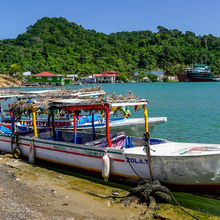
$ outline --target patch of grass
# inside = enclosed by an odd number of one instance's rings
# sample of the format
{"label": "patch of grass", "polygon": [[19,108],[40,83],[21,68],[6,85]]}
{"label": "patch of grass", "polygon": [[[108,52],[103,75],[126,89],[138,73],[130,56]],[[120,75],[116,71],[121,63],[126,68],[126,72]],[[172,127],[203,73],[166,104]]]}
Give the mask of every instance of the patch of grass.
{"label": "patch of grass", "polygon": [[202,212],[220,217],[220,200],[218,200],[201,196],[193,195],[188,193],[184,193],[176,192],[172,194],[174,195],[174,196],[181,205],[188,208]]}
{"label": "patch of grass", "polygon": [[[162,217],[174,220],[193,220],[195,219],[183,211],[178,207],[170,204],[159,204],[159,208],[157,212],[157,216],[158,215]],[[219,218],[214,216],[213,216],[203,213],[191,209],[185,208],[184,209],[192,215],[201,220],[219,220]]]}

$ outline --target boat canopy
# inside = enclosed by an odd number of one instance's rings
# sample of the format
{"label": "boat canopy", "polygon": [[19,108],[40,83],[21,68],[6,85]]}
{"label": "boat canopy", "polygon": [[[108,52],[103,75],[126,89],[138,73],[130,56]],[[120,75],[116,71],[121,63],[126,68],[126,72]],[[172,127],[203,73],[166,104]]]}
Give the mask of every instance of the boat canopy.
{"label": "boat canopy", "polygon": [[43,114],[43,111],[47,111],[49,109],[64,109],[69,111],[73,111],[83,109],[101,109],[108,106],[112,111],[113,111],[120,108],[118,107],[125,107],[132,106],[139,109],[141,106],[145,106],[148,102],[144,99],[132,99],[128,98],[112,100],[107,98],[102,98],[98,99],[94,98],[85,98],[81,97],[81,98],[59,99],[54,99],[49,97],[45,97],[45,98],[34,99],[30,100],[30,99],[16,101],[11,107],[15,109],[15,111],[32,110],[33,108],[36,110],[40,109]]}
{"label": "boat canopy", "polygon": [[46,97],[51,98],[65,98],[84,97],[89,97],[96,96],[100,97],[105,95],[105,92],[101,89],[103,88],[99,86],[99,87],[82,88],[75,90],[60,89],[52,90],[29,91],[7,90],[0,90],[0,99],[5,99],[12,98],[23,99],[42,98]]}
{"label": "boat canopy", "polygon": [[[18,100],[11,106],[10,110],[12,114],[12,129],[14,132],[14,123],[15,119],[19,119],[22,113],[28,110],[32,111],[33,126],[34,132],[34,136],[37,137],[36,113],[43,114],[48,113],[48,122],[50,119],[50,114],[52,118],[52,127],[54,140],[56,140],[56,135],[54,121],[54,111],[60,110],[68,114],[73,114],[74,120],[74,137],[77,133],[76,126],[76,117],[78,117],[81,110],[88,111],[92,114],[92,126],[94,135],[96,135],[95,131],[94,122],[94,114],[100,111],[103,116],[106,115],[106,135],[108,142],[109,147],[111,147],[111,143],[109,135],[109,116],[110,110],[115,112],[119,111],[121,112],[123,107],[132,106],[135,108],[135,111],[141,107],[141,105],[144,110],[145,120],[145,131],[148,132],[148,119],[147,110],[146,106],[148,102],[144,99],[140,99],[136,97],[131,93],[126,97],[121,95],[117,96],[113,94],[108,96],[105,98],[87,98],[83,97],[79,98],[71,98],[67,99],[63,98],[61,99],[46,97],[34,100]],[[126,115],[127,111],[122,111]]]}

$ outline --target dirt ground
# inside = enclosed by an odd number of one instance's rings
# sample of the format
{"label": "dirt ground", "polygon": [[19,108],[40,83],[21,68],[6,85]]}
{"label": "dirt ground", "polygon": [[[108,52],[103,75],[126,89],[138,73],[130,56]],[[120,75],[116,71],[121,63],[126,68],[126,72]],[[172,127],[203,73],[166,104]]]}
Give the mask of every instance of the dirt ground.
{"label": "dirt ground", "polygon": [[[118,198],[128,195],[128,191],[118,185],[104,184],[92,178],[88,179],[83,177],[82,174],[77,174],[60,171],[54,164],[52,168],[43,166],[41,164],[31,165],[22,160],[13,159],[11,155],[0,155],[0,220],[30,220],[34,219],[49,220],[55,220],[102,219],[146,219],[147,206],[134,203],[126,207],[123,203],[119,203],[110,198],[105,198],[116,194]],[[166,204],[160,204],[156,214],[164,217],[155,219],[169,219],[176,220],[193,219],[174,205]],[[188,211],[201,219],[217,220],[219,218],[195,211],[188,209]]]}
{"label": "dirt ground", "polygon": [[[42,168],[40,167],[30,165],[23,161],[10,158],[10,154],[4,156],[0,155],[0,219],[65,219],[69,220],[78,219],[138,219],[146,209],[144,206],[135,206],[127,208],[122,204],[116,204],[111,200],[100,198],[91,194],[97,193],[102,196],[110,195],[115,190],[111,187],[100,186],[97,183],[95,188],[101,188],[94,191],[94,186],[88,186],[88,180],[85,180]],[[126,194],[126,191],[117,192],[117,193]]]}

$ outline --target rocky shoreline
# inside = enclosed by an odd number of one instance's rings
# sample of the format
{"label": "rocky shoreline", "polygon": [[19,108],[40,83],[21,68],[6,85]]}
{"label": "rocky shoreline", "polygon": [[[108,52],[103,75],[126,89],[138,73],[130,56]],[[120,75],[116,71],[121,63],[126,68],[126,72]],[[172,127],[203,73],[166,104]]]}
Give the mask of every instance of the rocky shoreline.
{"label": "rocky shoreline", "polygon": [[[0,156],[0,207],[0,219],[69,219],[67,220],[79,219],[137,219],[144,207],[129,208],[129,213],[123,204],[114,204],[109,200],[104,201],[100,198],[90,194],[95,194],[92,190],[85,187],[88,181],[79,180],[73,177],[73,179],[67,175],[31,165],[21,160],[13,159],[9,154],[4,156]],[[112,188],[105,187],[98,192],[104,192],[108,194]],[[73,182],[79,182],[76,184]]]}
{"label": "rocky shoreline", "polygon": [[23,82],[23,81],[11,76],[3,74],[0,74],[0,88],[14,88],[21,87]]}

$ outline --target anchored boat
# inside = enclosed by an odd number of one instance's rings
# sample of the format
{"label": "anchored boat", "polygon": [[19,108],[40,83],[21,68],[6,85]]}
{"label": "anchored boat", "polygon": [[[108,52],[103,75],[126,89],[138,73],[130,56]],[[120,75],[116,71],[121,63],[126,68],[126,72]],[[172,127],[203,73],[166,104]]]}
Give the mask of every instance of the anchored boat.
{"label": "anchored boat", "polygon": [[[0,134],[0,150],[6,152],[17,154],[21,154],[29,158],[29,162],[33,163],[35,158],[80,168],[86,170],[91,170],[95,172],[102,173],[105,179],[114,176],[120,179],[140,179],[144,178],[151,179],[157,179],[165,184],[177,187],[181,186],[181,189],[198,191],[208,193],[220,194],[220,144],[181,143],[168,141],[161,139],[149,138],[148,125],[147,101],[142,99],[110,99],[106,98],[101,100],[95,99],[62,99],[41,103],[36,101],[31,103],[25,102],[17,102],[12,106],[13,118],[19,118],[20,114],[27,109],[32,111],[33,125],[33,130],[17,133],[13,128],[13,134]],[[136,108],[143,109],[145,118],[145,137],[126,136],[123,131],[115,134],[109,134],[109,114],[110,110],[117,110],[124,106],[128,106]],[[82,132],[77,132],[76,127],[74,125],[74,132],[68,131],[56,130],[54,123],[54,113],[57,109],[62,110],[69,114],[73,115],[75,125],[76,125],[76,115],[86,112],[93,115],[98,112],[105,114],[106,124],[106,130],[105,134],[99,134],[95,132],[94,120],[92,120],[92,133]],[[37,129],[36,122],[36,115],[39,111],[46,112],[50,111],[50,118],[53,124],[52,129]]]}
{"label": "anchored boat", "polygon": [[211,73],[211,66],[209,66],[205,64],[194,64],[193,68],[189,68],[185,69],[185,73],[181,74],[178,74],[178,77],[179,81],[192,82],[210,82],[215,81],[214,74]]}

